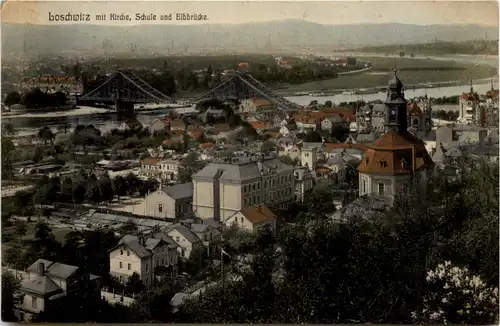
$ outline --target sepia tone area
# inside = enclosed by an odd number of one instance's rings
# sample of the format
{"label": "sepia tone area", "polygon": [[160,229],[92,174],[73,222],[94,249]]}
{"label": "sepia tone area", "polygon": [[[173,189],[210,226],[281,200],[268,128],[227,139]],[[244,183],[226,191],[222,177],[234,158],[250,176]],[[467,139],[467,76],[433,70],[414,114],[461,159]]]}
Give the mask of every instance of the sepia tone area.
{"label": "sepia tone area", "polygon": [[1,6],[1,70],[2,321],[30,323],[297,323],[498,324],[499,167],[498,5],[497,1],[309,2],[163,1],[6,1]]}

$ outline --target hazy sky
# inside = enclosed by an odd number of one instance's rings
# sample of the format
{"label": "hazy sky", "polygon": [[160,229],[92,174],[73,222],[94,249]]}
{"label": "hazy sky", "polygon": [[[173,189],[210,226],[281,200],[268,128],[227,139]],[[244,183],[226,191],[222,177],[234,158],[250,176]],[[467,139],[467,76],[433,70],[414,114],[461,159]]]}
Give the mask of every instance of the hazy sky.
{"label": "hazy sky", "polygon": [[[470,23],[491,26],[498,26],[498,2],[494,0],[486,1],[383,1],[345,2],[337,1],[313,2],[299,1],[263,2],[251,1],[241,2],[224,0],[220,1],[135,1],[81,1],[76,0],[60,1],[24,1],[8,0],[2,3],[2,22],[9,22],[43,24],[55,24],[59,22],[49,22],[49,12],[65,14],[69,12],[73,14],[86,13],[90,14],[91,20],[88,24],[139,24],[133,18],[136,13],[156,14],[158,20],[160,15],[172,13],[192,13],[207,15],[210,23],[234,23],[267,21],[287,19],[301,19],[324,24],[333,24],[384,23],[393,22],[423,25],[434,24],[445,24]],[[95,14],[129,14],[133,20],[128,22],[95,21]],[[156,20],[153,24],[193,24],[193,22],[167,21]]]}

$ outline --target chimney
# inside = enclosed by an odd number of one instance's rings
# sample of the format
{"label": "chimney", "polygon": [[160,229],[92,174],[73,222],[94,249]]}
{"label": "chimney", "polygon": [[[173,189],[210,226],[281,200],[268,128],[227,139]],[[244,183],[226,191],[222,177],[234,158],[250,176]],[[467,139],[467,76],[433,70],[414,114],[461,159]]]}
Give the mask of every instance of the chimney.
{"label": "chimney", "polygon": [[43,262],[40,262],[39,265],[39,276],[44,276],[45,274],[45,267]]}

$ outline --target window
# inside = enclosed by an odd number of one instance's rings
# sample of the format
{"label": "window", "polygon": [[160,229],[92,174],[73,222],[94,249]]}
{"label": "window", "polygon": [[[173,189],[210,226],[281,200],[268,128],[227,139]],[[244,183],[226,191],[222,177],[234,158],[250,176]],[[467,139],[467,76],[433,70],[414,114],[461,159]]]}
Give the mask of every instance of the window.
{"label": "window", "polygon": [[127,251],[127,256],[130,256],[130,251]]}
{"label": "window", "polygon": [[256,190],[255,189],[255,184],[252,184],[252,191]]}
{"label": "window", "polygon": [[119,262],[119,268],[123,268],[123,263],[121,262]]}
{"label": "window", "polygon": [[206,233],[204,236],[204,241],[208,241],[208,237]]}
{"label": "window", "polygon": [[156,266],[159,266],[160,262],[160,260],[156,260]]}
{"label": "window", "polygon": [[378,183],[378,194],[380,195],[384,195],[385,190],[385,186],[384,183]]}
{"label": "window", "polygon": [[32,307],[33,309],[37,309],[37,298],[33,296],[32,297],[31,299],[32,303],[31,301]]}
{"label": "window", "polygon": [[210,240],[214,239],[213,238],[213,236],[211,232],[209,236]]}
{"label": "window", "polygon": [[181,253],[184,258],[185,256],[186,258],[186,251],[183,247],[181,250]]}
{"label": "window", "polygon": [[305,157],[309,157],[309,153],[305,153]]}
{"label": "window", "polygon": [[367,184],[366,180],[363,180],[362,183],[362,192],[364,193],[368,192],[366,191],[367,185]]}
{"label": "window", "polygon": [[129,271],[130,269],[131,271],[131,265],[129,262],[127,267]]}
{"label": "window", "polygon": [[242,225],[244,223],[244,219],[242,216],[240,220],[241,222]]}
{"label": "window", "polygon": [[260,183],[261,182],[257,183],[257,190],[260,190]]}
{"label": "window", "polygon": [[162,265],[165,265],[165,260],[164,257],[161,261]]}
{"label": "window", "polygon": [[148,268],[148,264],[145,265],[145,269],[147,272]]}
{"label": "window", "polygon": [[180,237],[178,235],[176,238],[176,242],[179,242],[180,241]]}
{"label": "window", "polygon": [[162,204],[158,204],[158,209],[159,213],[162,213],[163,207],[163,205]]}
{"label": "window", "polygon": [[120,251],[120,255],[123,255],[123,250],[121,249]]}

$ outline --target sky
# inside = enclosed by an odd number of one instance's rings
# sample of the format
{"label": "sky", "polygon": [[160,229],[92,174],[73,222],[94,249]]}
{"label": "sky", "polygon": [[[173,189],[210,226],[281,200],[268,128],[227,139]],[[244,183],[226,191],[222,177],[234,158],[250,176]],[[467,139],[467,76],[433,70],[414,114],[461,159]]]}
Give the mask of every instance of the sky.
{"label": "sky", "polygon": [[[156,21],[145,23],[160,24],[193,24],[193,22],[177,21],[160,21],[160,15],[182,13],[207,15],[208,21],[194,23],[218,23],[231,24],[247,22],[258,22],[291,19],[302,19],[317,23],[335,25],[369,23],[401,23],[422,25],[437,24],[477,24],[487,26],[498,26],[499,16],[498,2],[494,0],[482,1],[355,1],[265,1],[247,1],[243,2],[226,0],[216,1],[119,1],[112,0],[98,1],[67,0],[63,1],[30,1],[8,0],[2,3],[1,18],[4,23],[58,24],[62,22],[49,21],[49,13],[72,14],[89,14],[90,20],[86,24],[120,25],[145,24],[134,20],[135,13],[156,14]],[[131,21],[122,22],[112,21],[96,21],[95,16],[99,14],[106,14],[108,18],[111,13],[130,15]]]}

